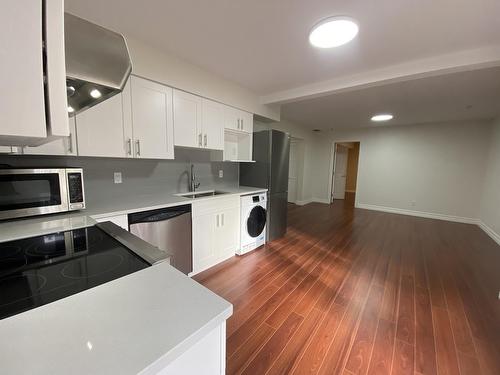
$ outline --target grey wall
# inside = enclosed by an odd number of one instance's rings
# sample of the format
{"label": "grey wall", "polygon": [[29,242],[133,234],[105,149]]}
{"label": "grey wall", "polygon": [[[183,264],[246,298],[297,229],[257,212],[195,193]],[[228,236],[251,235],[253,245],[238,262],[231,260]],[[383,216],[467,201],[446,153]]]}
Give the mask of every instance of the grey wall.
{"label": "grey wall", "polygon": [[[91,206],[103,201],[127,199],[130,195],[186,192],[188,188],[188,172],[191,162],[195,167],[195,173],[200,184],[199,190],[238,186],[238,179],[239,167],[237,163],[223,162],[210,162],[210,151],[189,150],[175,148],[175,160],[147,160],[108,158],[71,157],[21,155],[0,155],[0,164],[5,164],[15,167],[82,167],[84,172],[86,199]],[[113,172],[122,172],[123,184],[113,184]],[[224,178],[218,178],[219,170],[223,170]]]}

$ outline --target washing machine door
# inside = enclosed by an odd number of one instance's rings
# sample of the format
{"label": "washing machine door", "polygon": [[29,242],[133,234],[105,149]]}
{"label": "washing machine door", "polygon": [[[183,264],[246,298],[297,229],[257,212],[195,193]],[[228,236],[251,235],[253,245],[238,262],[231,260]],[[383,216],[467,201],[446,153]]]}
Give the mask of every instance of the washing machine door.
{"label": "washing machine door", "polygon": [[247,221],[247,232],[250,236],[254,238],[259,236],[263,231],[265,227],[266,223],[266,210],[261,206],[255,206],[250,212]]}

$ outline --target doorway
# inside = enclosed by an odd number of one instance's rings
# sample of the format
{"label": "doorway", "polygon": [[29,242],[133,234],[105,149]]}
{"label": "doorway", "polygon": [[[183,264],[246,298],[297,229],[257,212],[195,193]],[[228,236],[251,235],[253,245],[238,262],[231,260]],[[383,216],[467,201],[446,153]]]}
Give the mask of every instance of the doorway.
{"label": "doorway", "polygon": [[333,163],[331,196],[330,201],[332,203],[336,200],[346,200],[354,204],[357,187],[360,143],[358,142],[342,142],[333,144]]}

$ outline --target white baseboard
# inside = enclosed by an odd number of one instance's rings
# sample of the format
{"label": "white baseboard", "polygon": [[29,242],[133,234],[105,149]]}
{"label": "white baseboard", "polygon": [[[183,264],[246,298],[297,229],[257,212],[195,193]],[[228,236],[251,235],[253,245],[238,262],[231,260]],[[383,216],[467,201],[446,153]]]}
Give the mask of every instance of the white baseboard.
{"label": "white baseboard", "polygon": [[313,196],[312,201],[318,203],[330,204],[330,201],[328,199],[320,198],[314,198]]}
{"label": "white baseboard", "polygon": [[330,203],[329,200],[325,199],[317,198],[311,198],[309,199],[296,201],[295,204],[298,205],[302,206],[307,204],[315,202],[316,203],[321,203],[328,204]]}
{"label": "white baseboard", "polygon": [[479,219],[448,215],[442,214],[419,211],[402,209],[397,208],[374,205],[369,205],[365,204],[357,203],[356,208],[385,212],[399,214],[403,215],[420,217],[447,221],[479,225],[480,222]]}
{"label": "white baseboard", "polygon": [[483,222],[484,221],[479,220],[478,226],[487,234],[499,245],[500,245],[500,234],[497,233],[491,228]]}
{"label": "white baseboard", "polygon": [[299,200],[294,203],[297,205],[298,205],[302,206],[307,204],[312,203],[312,200],[310,199],[306,199],[308,200]]}

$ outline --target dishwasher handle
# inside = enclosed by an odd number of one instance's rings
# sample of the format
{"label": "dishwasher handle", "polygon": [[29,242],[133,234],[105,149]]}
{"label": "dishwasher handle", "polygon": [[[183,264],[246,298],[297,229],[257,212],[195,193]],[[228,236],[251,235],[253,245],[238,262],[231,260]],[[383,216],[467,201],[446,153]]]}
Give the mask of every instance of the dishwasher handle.
{"label": "dishwasher handle", "polygon": [[191,213],[191,205],[185,205],[183,206],[178,206],[170,208],[160,209],[142,212],[129,214],[128,218],[129,220],[129,224],[148,223],[169,220],[182,215]]}

